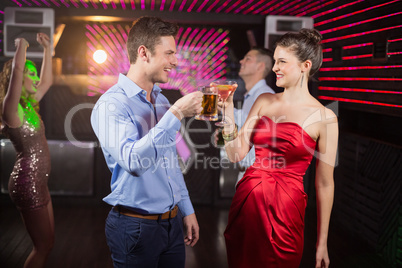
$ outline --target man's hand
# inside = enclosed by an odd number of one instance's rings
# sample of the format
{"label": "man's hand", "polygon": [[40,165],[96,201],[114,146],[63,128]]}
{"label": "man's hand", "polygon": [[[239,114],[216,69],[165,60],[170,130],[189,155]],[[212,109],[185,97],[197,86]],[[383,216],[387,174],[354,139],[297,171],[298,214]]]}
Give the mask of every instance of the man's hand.
{"label": "man's hand", "polygon": [[197,242],[199,238],[199,228],[197,220],[195,214],[193,213],[183,218],[183,222],[185,234],[184,241],[187,246],[189,246],[193,247]]}
{"label": "man's hand", "polygon": [[202,111],[202,105],[201,107],[203,96],[202,92],[197,91],[186,95],[176,101],[170,109],[171,112],[180,120],[185,117],[190,117],[194,116],[198,114]]}

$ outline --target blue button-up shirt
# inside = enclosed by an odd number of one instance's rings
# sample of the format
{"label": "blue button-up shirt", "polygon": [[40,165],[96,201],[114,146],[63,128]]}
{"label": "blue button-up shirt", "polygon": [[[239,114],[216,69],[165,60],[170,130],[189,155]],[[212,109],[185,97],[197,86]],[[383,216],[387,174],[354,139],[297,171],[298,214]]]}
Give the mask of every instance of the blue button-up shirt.
{"label": "blue button-up shirt", "polygon": [[124,75],[120,73],[118,82],[102,95],[96,103],[91,115],[91,124],[99,141],[108,167],[112,173],[111,180],[111,193],[102,200],[113,206],[120,205],[128,207],[140,213],[147,214],[160,214],[172,209],[177,204],[184,217],[194,212],[177,158],[176,143],[176,135],[180,128],[181,124],[180,120],[168,110],[170,106],[168,100],[161,94],[161,90],[158,86],[154,85],[151,95],[154,105],[146,99],[146,92]]}

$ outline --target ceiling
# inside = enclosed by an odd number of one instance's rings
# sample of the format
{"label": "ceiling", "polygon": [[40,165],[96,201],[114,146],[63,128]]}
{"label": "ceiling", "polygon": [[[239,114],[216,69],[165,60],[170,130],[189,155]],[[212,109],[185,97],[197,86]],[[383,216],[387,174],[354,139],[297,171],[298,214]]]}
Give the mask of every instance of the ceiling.
{"label": "ceiling", "polygon": [[301,16],[309,14],[319,13],[321,9],[328,9],[328,5],[336,6],[345,0],[270,0],[221,0],[217,1],[209,0],[111,0],[2,0],[0,6],[2,11],[6,6],[15,7],[46,7],[53,8],[56,13],[56,19],[60,21],[78,20],[91,21],[119,21],[128,20],[132,21],[134,16],[145,15],[154,15],[179,22],[188,23],[217,24],[258,24],[263,23],[266,15],[280,15]]}

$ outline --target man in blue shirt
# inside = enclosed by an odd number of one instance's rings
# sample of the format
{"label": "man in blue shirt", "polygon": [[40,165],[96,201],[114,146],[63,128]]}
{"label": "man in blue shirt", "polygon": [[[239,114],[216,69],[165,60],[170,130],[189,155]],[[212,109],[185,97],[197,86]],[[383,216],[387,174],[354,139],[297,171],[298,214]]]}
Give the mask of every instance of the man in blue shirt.
{"label": "man in blue shirt", "polygon": [[[242,109],[235,109],[234,114],[236,123],[239,129],[243,126],[252,107],[258,96],[264,93],[268,93],[275,94],[275,91],[269,86],[267,84],[265,79],[272,70],[273,62],[273,54],[270,50],[258,47],[254,47],[248,52],[240,62],[241,67],[238,74],[244,80],[246,91],[243,104]],[[255,152],[254,147],[252,147],[246,157],[238,163],[239,171],[237,182],[243,177],[246,169],[254,163],[255,159]]]}
{"label": "man in blue shirt", "polygon": [[[113,206],[107,218],[105,231],[113,262],[115,267],[184,267],[185,259],[185,245],[194,246],[199,239],[199,227],[177,159],[176,144],[176,136],[181,127],[181,118],[193,116],[201,112],[202,92],[191,93],[181,98],[170,107],[168,100],[161,94],[161,89],[154,83],[166,83],[170,71],[177,66],[175,35],[178,29],[177,25],[152,17],[141,17],[134,22],[128,36],[127,45],[130,67],[126,75],[120,74],[118,82],[100,97],[93,110],[91,117],[91,124],[100,143],[107,165],[112,173],[111,182],[111,193],[102,200]],[[179,209],[183,218],[176,216]],[[182,224],[185,229],[183,238]]]}

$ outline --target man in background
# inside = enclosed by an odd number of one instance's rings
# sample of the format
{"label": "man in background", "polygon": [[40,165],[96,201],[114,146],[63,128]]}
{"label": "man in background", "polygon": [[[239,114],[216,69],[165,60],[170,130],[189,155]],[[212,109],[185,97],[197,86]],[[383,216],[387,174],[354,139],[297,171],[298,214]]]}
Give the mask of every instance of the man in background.
{"label": "man in background", "polygon": [[[244,98],[242,109],[234,109],[235,122],[238,126],[239,130],[242,127],[246,120],[252,106],[259,95],[266,93],[276,94],[275,92],[271,87],[267,85],[266,80],[267,77],[272,70],[273,62],[273,52],[267,49],[258,47],[254,47],[248,52],[240,62],[240,66],[239,75],[245,83],[246,92]],[[239,171],[237,183],[243,176],[246,169],[254,163],[255,159],[255,149],[252,147],[246,157],[242,161],[238,162]]]}

